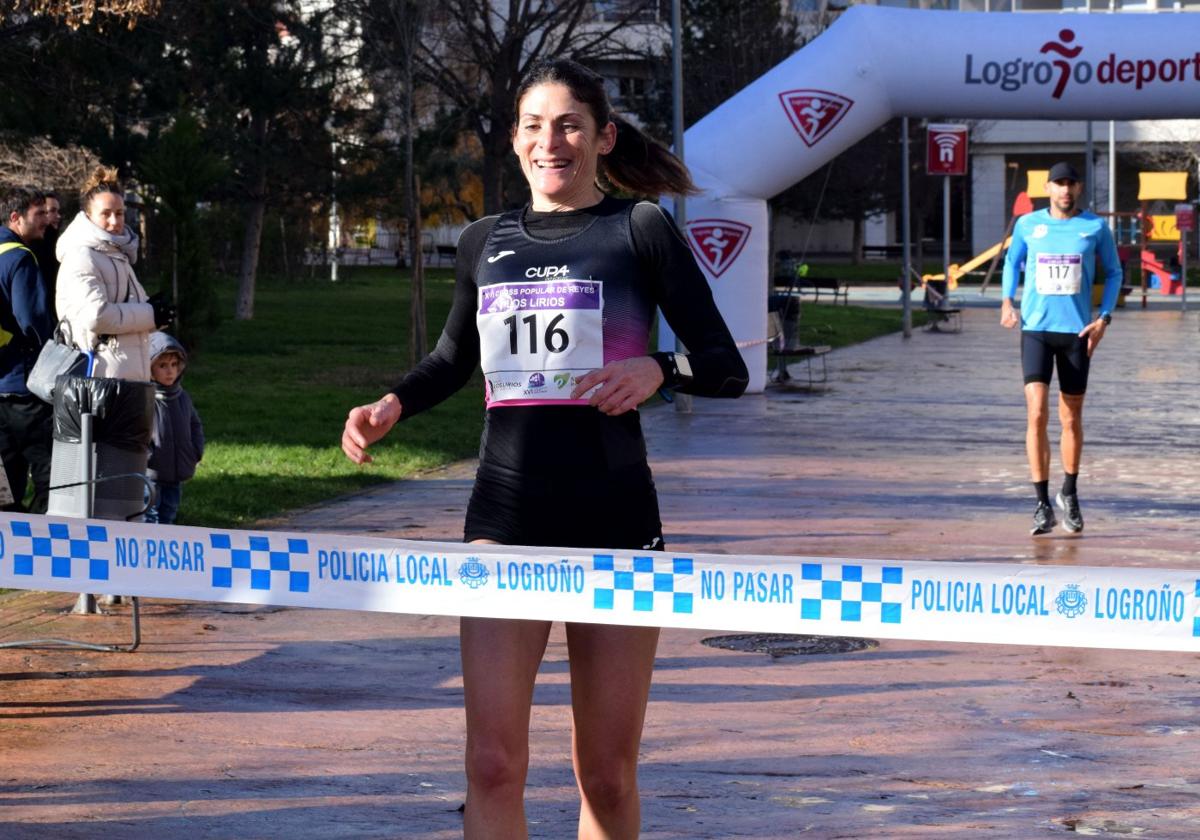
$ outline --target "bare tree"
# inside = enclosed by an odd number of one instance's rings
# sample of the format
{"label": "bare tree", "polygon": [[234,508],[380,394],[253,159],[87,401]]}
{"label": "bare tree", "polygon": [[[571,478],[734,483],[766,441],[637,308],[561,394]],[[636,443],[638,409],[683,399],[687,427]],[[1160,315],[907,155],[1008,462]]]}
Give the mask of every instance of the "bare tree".
{"label": "bare tree", "polygon": [[366,0],[362,13],[363,39],[367,66],[374,71],[396,79],[400,84],[375,86],[378,91],[393,91],[393,105],[398,104],[402,114],[401,127],[404,149],[404,192],[409,261],[411,274],[410,329],[410,364],[414,364],[427,353],[428,333],[425,308],[424,266],[421,245],[422,210],[419,185],[414,163],[414,137],[417,130],[414,105],[417,83],[416,53],[420,49],[423,32],[432,4],[429,0]]}
{"label": "bare tree", "polygon": [[46,138],[38,140],[0,140],[0,184],[11,186],[31,184],[43,189],[51,189],[61,193],[70,193],[77,189],[94,167],[100,163],[99,158],[91,152],[78,146],[59,147]]}
{"label": "bare tree", "polygon": [[503,163],[510,150],[510,132],[515,94],[521,79],[534,61],[546,58],[568,57],[584,62],[636,54],[624,45],[619,34],[634,22],[644,18],[646,10],[656,8],[658,0],[624,0],[607,4],[614,12],[598,18],[594,0],[444,0],[437,5],[417,56],[423,77],[453,103],[477,137],[482,150],[483,205],[486,213],[498,212],[504,203]]}
{"label": "bare tree", "polygon": [[139,17],[156,14],[161,6],[161,0],[9,0],[0,6],[0,23],[4,23],[7,18],[24,18],[28,16],[45,16],[59,21],[73,29],[92,23],[98,15],[122,20],[131,27],[136,24]]}

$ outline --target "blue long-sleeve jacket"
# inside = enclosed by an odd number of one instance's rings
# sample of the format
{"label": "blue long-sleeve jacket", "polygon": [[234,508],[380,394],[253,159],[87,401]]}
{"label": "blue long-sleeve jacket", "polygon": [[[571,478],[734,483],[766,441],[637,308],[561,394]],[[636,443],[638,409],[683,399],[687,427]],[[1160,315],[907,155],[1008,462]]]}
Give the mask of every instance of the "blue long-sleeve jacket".
{"label": "blue long-sleeve jacket", "polygon": [[1122,280],[1122,269],[1113,237],[1106,223],[1092,212],[1085,211],[1069,219],[1056,219],[1045,209],[1022,216],[1015,225],[1011,244],[1004,263],[1002,293],[1006,299],[1015,296],[1021,265],[1024,264],[1024,285],[1021,302],[1022,330],[1077,333],[1092,320],[1092,291],[1098,257],[1103,267],[1105,279],[1104,291],[1099,310],[1101,314],[1111,313],[1117,302]]}
{"label": "blue long-sleeve jacket", "polygon": [[51,308],[35,257],[18,236],[6,226],[0,226],[0,292],[0,394],[27,394],[26,378],[45,341],[51,336],[54,326]]}

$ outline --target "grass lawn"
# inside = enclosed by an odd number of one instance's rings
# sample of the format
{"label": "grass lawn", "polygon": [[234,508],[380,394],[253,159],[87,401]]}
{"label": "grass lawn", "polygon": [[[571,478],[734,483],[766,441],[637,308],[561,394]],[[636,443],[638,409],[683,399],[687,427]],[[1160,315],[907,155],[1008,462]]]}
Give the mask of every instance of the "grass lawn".
{"label": "grass lawn", "polygon": [[[902,311],[899,307],[890,308],[829,304],[820,304],[804,302],[802,306],[798,334],[798,343],[827,345],[836,348],[858,343],[883,335],[899,331],[903,328]],[[913,327],[920,327],[928,321],[928,315],[919,304],[912,306]]]}
{"label": "grass lawn", "polygon": [[[894,261],[865,261],[856,266],[847,261],[834,262],[830,261],[807,260],[810,272],[814,276],[835,277],[844,281],[870,285],[897,285],[901,272],[901,263]],[[926,260],[923,270],[914,263],[914,268],[919,272],[925,274],[939,274],[944,270],[939,257],[936,261]],[[919,286],[919,281],[914,277],[913,284]]]}
{"label": "grass lawn", "polygon": [[[305,281],[259,286],[253,321],[226,321],[200,345],[183,379],[204,422],[209,447],[195,478],[186,484],[179,523],[240,528],[264,518],[476,454],[483,419],[482,384],[479,375],[446,404],[402,424],[373,449],[375,464],[358,468],[342,456],[339,441],[347,410],[382,395],[407,367],[408,278],[386,268],[344,268],[341,282]],[[801,322],[802,341],[842,346],[901,329],[900,309],[804,304]],[[453,280],[451,270],[428,271],[428,322],[435,341],[450,305]],[[914,310],[915,324],[924,314]]]}
{"label": "grass lawn", "polygon": [[[465,457],[477,451],[483,413],[481,382],[474,381],[436,411],[404,422],[374,448],[375,464],[357,468],[341,454],[339,440],[348,409],[376,399],[394,383],[406,367],[408,351],[408,299],[406,279],[392,269],[344,268],[341,282],[313,281],[259,287],[253,321],[226,321],[202,343],[183,379],[205,424],[208,447],[195,478],[186,484],[179,522],[221,527],[241,526],[269,516]],[[449,307],[453,282],[450,270],[428,271],[428,321],[435,341]]]}

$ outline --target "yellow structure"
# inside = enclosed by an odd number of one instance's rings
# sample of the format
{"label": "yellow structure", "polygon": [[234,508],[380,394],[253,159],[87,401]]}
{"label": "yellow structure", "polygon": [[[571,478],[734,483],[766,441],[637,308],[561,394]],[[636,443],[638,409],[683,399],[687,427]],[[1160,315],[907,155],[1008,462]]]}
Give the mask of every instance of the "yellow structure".
{"label": "yellow structure", "polygon": [[1049,174],[1049,170],[1027,170],[1027,185],[1026,192],[1031,199],[1038,198],[1049,198],[1048,194],[1045,189]]}
{"label": "yellow structure", "polygon": [[1187,184],[1188,172],[1140,172],[1138,201],[1159,200],[1184,200],[1188,199],[1187,190]]}

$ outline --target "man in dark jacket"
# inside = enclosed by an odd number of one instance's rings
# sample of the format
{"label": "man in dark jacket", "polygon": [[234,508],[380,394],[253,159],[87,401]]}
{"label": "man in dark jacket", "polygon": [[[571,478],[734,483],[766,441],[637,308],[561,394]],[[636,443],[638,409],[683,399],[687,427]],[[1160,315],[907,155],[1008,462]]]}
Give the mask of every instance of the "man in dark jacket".
{"label": "man in dark jacket", "polygon": [[52,308],[34,255],[29,246],[42,238],[48,220],[44,194],[32,188],[15,187],[0,194],[0,214],[4,222],[0,229],[0,457],[12,498],[3,510],[24,510],[22,503],[28,478],[32,474],[34,494],[29,511],[43,514],[47,507],[50,476],[52,407],[29,392],[26,386],[26,379],[45,341],[51,336],[54,326]]}

